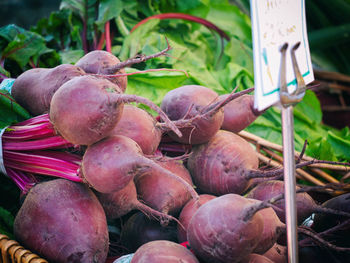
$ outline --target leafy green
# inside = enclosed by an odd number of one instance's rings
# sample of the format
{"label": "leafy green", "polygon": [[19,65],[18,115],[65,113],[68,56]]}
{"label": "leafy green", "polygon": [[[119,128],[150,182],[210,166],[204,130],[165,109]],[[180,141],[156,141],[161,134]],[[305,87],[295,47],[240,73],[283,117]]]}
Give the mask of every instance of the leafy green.
{"label": "leafy green", "polygon": [[13,234],[13,230],[14,218],[12,214],[8,211],[2,207],[0,205],[0,233],[3,234],[7,235],[8,237],[12,239],[14,238]]}

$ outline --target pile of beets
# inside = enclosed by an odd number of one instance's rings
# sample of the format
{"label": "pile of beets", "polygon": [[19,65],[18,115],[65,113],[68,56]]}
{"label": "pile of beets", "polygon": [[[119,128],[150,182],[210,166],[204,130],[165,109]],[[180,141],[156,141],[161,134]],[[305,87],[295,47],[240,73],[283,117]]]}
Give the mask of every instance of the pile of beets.
{"label": "pile of beets", "polygon": [[[36,68],[23,73],[14,81],[11,96],[35,117],[10,127],[3,135],[4,163],[8,175],[24,190],[23,203],[15,219],[14,229],[15,237],[22,245],[51,262],[103,262],[133,253],[131,262],[233,263],[238,262],[287,262],[282,170],[262,170],[255,149],[237,133],[254,121],[261,113],[253,110],[253,97],[250,90],[220,96],[210,88],[197,85],[187,85],[174,89],[165,95],[160,107],[145,98],[124,93],[127,86],[127,77],[119,59],[106,51],[91,51],[73,65],[60,65],[52,69]],[[299,247],[300,262],[343,262],[350,257],[350,193],[345,193],[320,204],[300,187],[297,196]],[[25,139],[18,134],[30,126],[31,135]],[[148,111],[129,103],[137,103],[150,107]],[[46,145],[27,146],[42,140]],[[50,138],[55,138],[53,145],[48,143]]]}

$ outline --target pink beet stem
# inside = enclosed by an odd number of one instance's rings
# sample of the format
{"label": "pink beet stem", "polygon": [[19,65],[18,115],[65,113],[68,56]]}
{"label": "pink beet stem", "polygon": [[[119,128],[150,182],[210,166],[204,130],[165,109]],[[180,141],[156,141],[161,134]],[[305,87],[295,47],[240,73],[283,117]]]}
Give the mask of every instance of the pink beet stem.
{"label": "pink beet stem", "polygon": [[26,120],[15,124],[12,126],[19,126],[30,125],[42,123],[46,122],[50,122],[49,119],[49,115],[47,114],[43,114]]}
{"label": "pink beet stem", "polygon": [[42,123],[40,124],[29,125],[23,126],[10,126],[4,133],[2,137],[3,139],[16,140],[22,140],[35,139],[47,137],[56,135],[51,123]]}
{"label": "pink beet stem", "polygon": [[20,163],[11,161],[12,160],[6,160],[5,163],[6,168],[11,168],[16,169],[27,172],[32,172],[30,173],[45,175],[58,177],[67,179],[73,181],[78,182],[82,182],[82,179],[77,175],[77,171],[73,172],[74,171],[63,171],[62,168],[60,170],[56,170],[48,168],[38,166],[34,165]]}
{"label": "pink beet stem", "polygon": [[[70,170],[77,171],[79,167],[79,165],[66,161],[48,156],[35,154],[31,153],[13,152],[5,150],[3,152],[5,161],[11,159],[9,160],[14,161],[20,163],[33,165],[40,166],[47,168],[55,169],[60,170]],[[5,165],[6,167],[6,162]]]}
{"label": "pink beet stem", "polygon": [[6,150],[24,151],[25,150],[37,150],[53,148],[67,148],[75,146],[64,139],[60,136],[54,136],[52,137],[36,140],[31,141],[15,142],[4,141],[3,144],[3,149]]}

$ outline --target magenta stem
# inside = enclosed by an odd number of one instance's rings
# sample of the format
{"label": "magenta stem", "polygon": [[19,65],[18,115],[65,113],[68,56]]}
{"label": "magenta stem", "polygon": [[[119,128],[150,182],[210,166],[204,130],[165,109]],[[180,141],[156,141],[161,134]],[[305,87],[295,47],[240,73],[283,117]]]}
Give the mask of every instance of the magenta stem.
{"label": "magenta stem", "polygon": [[49,137],[47,138],[30,141],[15,142],[3,141],[3,149],[6,150],[20,151],[35,150],[51,149],[53,148],[57,149],[58,148],[67,148],[74,147],[74,145],[70,143],[66,140],[64,139],[60,136],[52,136],[54,137]]}

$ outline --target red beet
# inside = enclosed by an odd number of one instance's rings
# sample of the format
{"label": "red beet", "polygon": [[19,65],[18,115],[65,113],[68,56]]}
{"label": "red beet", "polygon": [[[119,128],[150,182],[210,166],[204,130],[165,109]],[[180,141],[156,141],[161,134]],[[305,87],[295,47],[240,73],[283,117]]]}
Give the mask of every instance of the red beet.
{"label": "red beet", "polygon": [[41,183],[32,187],[22,205],[16,216],[14,224],[14,233],[17,241],[35,253],[39,254],[50,262],[104,262],[107,256],[109,241],[106,217],[102,207],[93,193],[86,185],[73,182],[63,179],[57,179]]}
{"label": "red beet", "polygon": [[[279,195],[280,194],[284,193],[284,182],[276,180],[271,180],[262,182],[249,191],[246,197],[255,199],[263,201],[268,200]],[[297,213],[298,219],[298,224],[300,224],[308,217],[314,212],[317,205],[310,195],[306,193],[297,193],[296,198]],[[285,199],[280,200],[273,204],[281,210],[274,210],[282,222],[285,222]]]}
{"label": "red beet", "polygon": [[[145,172],[144,174],[136,176],[134,180],[139,198],[148,205],[153,208],[163,213],[168,214],[177,215],[183,207],[191,198],[191,193],[187,187],[182,183],[174,177],[166,176],[162,173],[152,172],[150,173]],[[166,167],[166,162],[158,162],[159,165],[170,171],[179,178],[188,184],[192,186],[192,181],[188,173],[178,172],[174,169],[180,169],[178,167],[174,168],[168,167],[169,163]]]}
{"label": "red beet", "polygon": [[184,180],[158,164],[152,160],[147,158],[143,155],[142,151],[138,144],[130,138],[120,135],[114,135],[106,138],[88,147],[83,157],[81,169],[81,175],[87,183],[88,183],[96,190],[103,193],[111,193],[123,189],[135,176],[146,177],[157,174],[174,182],[177,182],[188,193],[193,197],[197,195],[193,188]]}
{"label": "red beet", "polygon": [[64,64],[51,68],[36,68],[25,71],[21,75],[17,77],[12,87],[11,94],[18,103],[30,112],[34,116],[43,114],[48,112],[49,110],[52,97],[57,90],[66,82],[78,76],[86,75],[85,74],[84,70],[76,66],[68,64]]}
{"label": "red beet", "polygon": [[187,233],[188,241],[196,256],[204,262],[213,262],[232,263],[239,262],[251,254],[258,244],[263,230],[263,219],[257,212],[247,218],[248,212],[259,204],[260,202],[256,200],[246,198],[236,194],[227,194],[209,201],[202,205],[193,216],[188,227]]}
{"label": "red beet", "polygon": [[[86,54],[81,58],[77,61],[75,65],[83,69],[87,73],[101,74],[105,75],[114,74],[125,73],[124,69],[117,70],[113,70],[112,67],[120,63],[120,60],[115,56],[109,52],[102,50],[95,50]],[[127,76],[122,76],[118,77],[112,77],[108,79],[119,86],[119,88],[124,92],[127,86]]]}
{"label": "red beet", "polygon": [[160,240],[157,241],[152,241],[145,244],[140,247],[135,253],[130,263],[143,263],[147,262],[158,263],[200,263],[196,258],[189,250],[182,246],[176,243],[170,241]]}
{"label": "red beet", "polygon": [[162,132],[156,125],[157,123],[156,119],[143,109],[136,107],[132,105],[125,105],[120,119],[117,124],[113,129],[109,135],[123,135],[128,137],[132,139],[139,144],[144,154],[149,155],[154,154],[161,140]]}
{"label": "red beet", "polygon": [[[236,133],[244,129],[250,125],[262,112],[258,112],[258,111],[254,109],[254,96],[246,94],[231,101],[224,106],[224,120],[221,129],[230,131]],[[220,98],[227,98],[230,94],[220,95]]]}
{"label": "red beet", "polygon": [[188,167],[197,188],[203,193],[218,195],[232,193],[241,194],[247,189],[250,180],[245,176],[249,175],[250,171],[258,168],[259,161],[256,153],[252,146],[249,143],[239,136],[231,132],[220,130],[215,135],[210,141],[204,144],[194,146],[188,160]]}
{"label": "red beet", "polygon": [[[218,94],[212,90],[206,87],[197,85],[186,85],[169,91],[164,97],[161,106],[162,110],[168,115],[171,120],[189,119],[195,116],[201,115],[209,105],[218,101]],[[214,114],[205,118],[199,118],[193,121],[191,127],[181,128],[182,136],[181,138],[170,132],[169,135],[176,141],[183,143],[194,144],[198,144],[206,142],[220,129],[224,117],[222,108]]]}
{"label": "red beet", "polygon": [[181,211],[180,215],[179,216],[179,221],[182,225],[178,224],[177,230],[177,234],[179,242],[181,243],[187,241],[187,229],[190,221],[195,213],[199,208],[202,205],[210,200],[214,199],[215,197],[216,196],[203,194],[204,195],[199,195],[199,199],[198,200],[194,200],[192,199],[186,203],[186,204]]}

